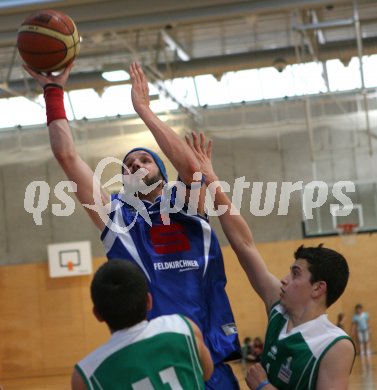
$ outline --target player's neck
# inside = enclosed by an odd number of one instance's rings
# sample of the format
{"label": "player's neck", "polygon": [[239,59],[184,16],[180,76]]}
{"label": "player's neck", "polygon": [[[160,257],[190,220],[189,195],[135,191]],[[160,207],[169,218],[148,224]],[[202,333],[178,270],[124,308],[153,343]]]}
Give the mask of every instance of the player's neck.
{"label": "player's neck", "polygon": [[158,187],[149,193],[147,194],[138,193],[138,197],[142,200],[149,201],[147,202],[154,203],[156,199],[156,198],[162,194],[162,188],[163,187],[159,186]]}
{"label": "player's neck", "polygon": [[326,306],[321,306],[312,305],[307,307],[290,312],[289,313],[289,319],[287,329],[288,333],[294,328],[300,325],[313,320],[326,313]]}

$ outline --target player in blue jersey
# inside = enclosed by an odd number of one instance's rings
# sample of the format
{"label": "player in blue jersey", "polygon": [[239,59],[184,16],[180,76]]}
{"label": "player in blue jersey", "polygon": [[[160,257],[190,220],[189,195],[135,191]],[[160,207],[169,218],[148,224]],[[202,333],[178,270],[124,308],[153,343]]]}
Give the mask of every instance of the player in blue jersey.
{"label": "player in blue jersey", "polygon": [[253,288],[264,302],[269,318],[261,362],[251,366],[247,372],[246,381],[251,390],[292,390],[346,389],[355,354],[354,346],[351,339],[344,331],[328,320],[325,310],[341,296],[348,282],[349,272],[347,263],[343,256],[335,251],[321,246],[305,248],[301,245],[294,254],[295,259],[290,271],[281,281],[268,270],[267,266],[257,248],[251,232],[243,217],[237,212],[226,194],[218,184],[218,178],[212,167],[211,158],[212,143],[205,144],[204,134],[198,136],[193,133],[193,140],[186,139],[201,165],[202,172],[206,175],[206,184],[210,187],[216,208],[221,207],[220,221],[223,229],[231,245]]}
{"label": "player in blue jersey", "polygon": [[[129,259],[139,265],[148,279],[149,287],[153,297],[154,306],[148,318],[175,313],[183,314],[195,322],[201,330],[215,365],[214,373],[206,385],[207,389],[226,390],[238,389],[239,385],[230,367],[223,362],[240,357],[240,347],[234,319],[225,289],[226,280],[222,255],[218,241],[204,214],[204,200],[200,167],[192,151],[182,139],[153,113],[149,106],[148,82],[139,64],[131,64],[130,71],[132,86],[132,99],[135,110],[150,130],[161,149],[177,171],[184,188],[178,186],[173,196],[164,195],[162,190],[167,178],[165,167],[159,156],[147,148],[136,148],[127,153],[124,159],[123,176],[125,183],[125,194],[114,196],[111,202],[108,193],[98,185],[93,185],[93,171],[81,158],[76,151],[64,110],[63,88],[68,78],[71,66],[58,76],[40,74],[25,68],[44,88],[48,127],[53,152],[68,178],[77,184],[76,196],[83,205],[102,204],[110,218],[105,220],[97,208],[86,208],[93,222],[102,232],[101,236],[108,258]],[[190,203],[194,208],[179,207],[184,203]]]}

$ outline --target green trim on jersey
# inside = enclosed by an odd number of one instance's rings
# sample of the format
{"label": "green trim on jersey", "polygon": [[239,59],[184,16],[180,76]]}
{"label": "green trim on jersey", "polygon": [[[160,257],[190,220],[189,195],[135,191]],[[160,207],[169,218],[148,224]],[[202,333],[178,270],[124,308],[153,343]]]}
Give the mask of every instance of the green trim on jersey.
{"label": "green trim on jersey", "polygon": [[77,370],[84,382],[87,388],[88,389],[92,389],[90,382],[86,376],[84,372],[78,364],[76,364],[74,368]]}
{"label": "green trim on jersey", "polygon": [[352,341],[344,331],[337,327],[328,320],[326,314],[300,325],[291,330],[289,334],[285,334],[288,317],[282,305],[278,304],[273,306],[270,312],[262,357],[261,362],[267,373],[269,381],[275,386],[281,390],[315,390],[320,363],[323,357],[330,348],[338,341],[342,339],[348,339]]}

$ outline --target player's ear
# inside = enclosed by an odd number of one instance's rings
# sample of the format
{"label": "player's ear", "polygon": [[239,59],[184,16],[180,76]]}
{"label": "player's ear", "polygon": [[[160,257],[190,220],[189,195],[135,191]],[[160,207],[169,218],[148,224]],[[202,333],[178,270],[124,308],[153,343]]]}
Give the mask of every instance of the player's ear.
{"label": "player's ear", "polygon": [[322,295],[327,293],[327,283],[324,281],[320,281],[313,283],[313,297],[319,297]]}
{"label": "player's ear", "polygon": [[152,296],[148,291],[147,296],[147,312],[151,310],[153,306],[153,300]]}
{"label": "player's ear", "polygon": [[93,306],[92,310],[93,314],[99,322],[103,322],[104,320],[98,312],[95,306]]}

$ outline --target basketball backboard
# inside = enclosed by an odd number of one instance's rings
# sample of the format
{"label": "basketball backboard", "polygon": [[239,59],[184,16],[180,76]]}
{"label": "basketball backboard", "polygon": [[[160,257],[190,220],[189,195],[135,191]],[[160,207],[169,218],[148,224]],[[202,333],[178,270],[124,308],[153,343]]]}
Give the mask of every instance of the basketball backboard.
{"label": "basketball backboard", "polygon": [[66,277],[92,274],[92,261],[90,241],[81,241],[79,242],[73,242],[54,244],[48,245],[48,260],[50,277]]}
{"label": "basketball backboard", "polygon": [[[341,226],[348,225],[354,226],[358,233],[377,231],[377,182],[352,182],[352,185],[342,187],[338,184],[347,182],[329,183],[323,183],[314,191],[308,192],[302,191],[303,218],[302,223],[304,237],[310,237],[336,235],[340,233]],[[311,204],[315,206],[308,218],[308,213],[306,212],[307,204]],[[307,199],[309,193],[313,199]],[[317,200],[322,197],[321,201]]]}

